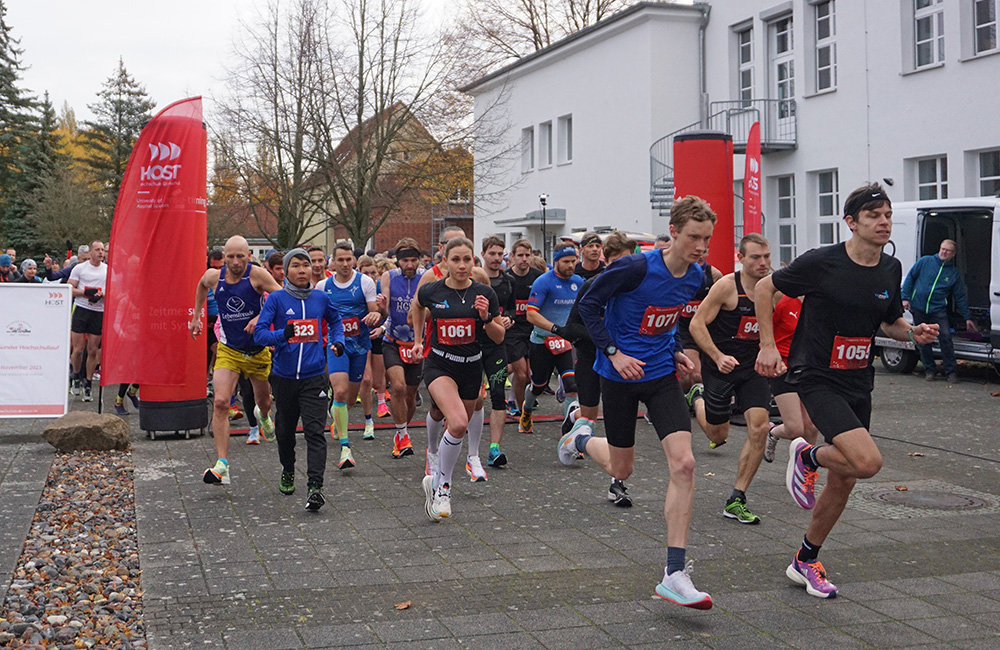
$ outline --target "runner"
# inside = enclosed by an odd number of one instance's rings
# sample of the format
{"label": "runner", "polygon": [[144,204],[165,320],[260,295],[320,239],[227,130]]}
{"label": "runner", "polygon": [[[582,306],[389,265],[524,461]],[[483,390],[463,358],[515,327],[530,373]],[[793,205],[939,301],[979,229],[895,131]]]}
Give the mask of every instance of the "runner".
{"label": "runner", "polygon": [[[890,199],[878,182],[855,189],[845,200],[844,218],[853,235],[846,242],[809,251],[757,284],[755,299],[761,341],[756,366],[761,373],[772,378],[782,372],[783,366],[772,329],[773,300],[776,290],[793,297],[804,296],[799,328],[790,348],[788,382],[798,385],[798,394],[827,445],[816,447],[799,438],[791,443],[785,482],[797,505],[814,511],[800,549],[785,572],[797,584],[804,585],[809,596],[833,598],[838,590],[828,579],[817,554],[842,513],[857,479],[874,477],[882,466],[881,455],[869,432],[874,374],[871,355],[872,340],[879,326],[888,337],[923,344],[934,342],[938,333],[938,324],[910,325],[903,317],[900,289],[902,277],[900,261],[882,252],[892,232],[892,208]],[[814,486],[820,466],[828,469],[827,482],[818,501],[815,497]]]}
{"label": "runner", "polygon": [[605,262],[601,260],[603,248],[602,242],[600,236],[593,232],[587,232],[582,237],[580,243],[580,261],[575,265],[574,273],[586,280],[587,280],[601,273],[605,267]]}
{"label": "runner", "polygon": [[533,282],[544,273],[531,266],[533,256],[531,244],[527,239],[518,239],[511,247],[511,264],[508,272],[513,282],[513,289],[515,308],[512,327],[506,332],[505,341],[512,376],[511,381],[514,398],[514,404],[508,404],[508,415],[516,418],[521,415],[520,406],[524,402],[526,388],[530,379],[530,372],[528,360],[530,336],[533,328],[527,317],[527,307]]}
{"label": "runner", "polygon": [[295,429],[300,418],[307,447],[308,495],[304,509],[316,512],[326,503],[322,493],[327,455],[327,443],[324,431],[326,418],[328,382],[326,368],[328,357],[320,325],[321,319],[328,326],[327,340],[334,357],[345,355],[345,339],[341,317],[326,293],[313,290],[310,281],[310,259],[304,249],[297,248],[287,252],[283,260],[287,275],[286,287],[269,295],[254,329],[254,340],[258,346],[275,346],[274,363],[271,381],[276,405],[276,433],[282,473],[279,482],[279,492],[289,496],[295,492]]}
{"label": "runner", "polygon": [[[375,330],[381,330],[382,313],[384,312],[384,305],[379,305],[380,300],[379,281],[380,276],[374,259],[366,254],[357,259],[357,271],[370,278],[374,284],[375,288],[376,305],[380,314],[379,323],[369,329],[369,339],[372,347],[368,353],[359,395],[357,401],[361,403],[366,424],[365,428],[364,439],[369,440],[374,439],[373,405],[372,390],[374,383],[372,361],[375,356]],[[383,331],[378,331],[378,356],[381,363],[381,336]],[[382,388],[384,391],[384,365],[382,369],[383,383]]]}
{"label": "runner", "polygon": [[[691,320],[711,288],[723,275],[718,269],[707,264],[707,254],[697,262],[704,272],[704,279],[701,287],[682,312],[678,325],[678,332],[685,354],[694,364],[694,371],[681,381],[681,386],[686,395],[690,410],[694,414],[693,406],[695,397],[703,392],[700,350],[690,333],[690,324]],[[666,241],[670,242],[669,235]]]}
{"label": "runner", "polygon": [[285,278],[283,257],[280,252],[274,251],[266,258],[266,268],[279,285],[283,285]]}
{"label": "runner", "polygon": [[[591,430],[595,430],[601,393],[600,376],[593,367],[596,361],[596,349],[590,335],[580,316],[579,307],[580,300],[590,289],[599,274],[585,281],[569,314],[565,328],[567,338],[573,345],[577,355],[574,378],[578,388],[580,407],[576,414],[574,426],[589,426]],[[603,255],[609,266],[616,260],[633,253],[636,248],[636,242],[619,231],[613,231],[603,242]],[[612,477],[608,492],[608,499],[620,507],[632,507],[632,501],[623,480]]]}
{"label": "runner", "polygon": [[692,195],[675,202],[671,210],[670,230],[675,242],[669,250],[655,250],[622,258],[600,276],[580,302],[579,310],[597,348],[596,371],[600,374],[607,439],[593,436],[593,425],[582,417],[559,441],[558,454],[561,463],[572,464],[579,451],[588,455],[609,475],[627,480],[633,470],[636,419],[639,401],[644,403],[667,459],[670,473],[664,511],[667,528],[667,562],[662,581],[656,586],[655,595],[680,605],[700,609],[712,608],[711,596],[696,589],[690,578],[691,564],[686,562],[686,548],[692,508],[695,463],[691,447],[690,417],[675,374],[689,372],[692,364],[675,346],[676,324],[680,312],[702,284],[702,270],[695,264],[706,249],[717,219],[706,202]]}
{"label": "runner", "polygon": [[[344,354],[339,355],[328,349],[327,369],[333,393],[331,410],[332,423],[330,427],[331,438],[340,440],[341,454],[338,466],[341,471],[355,466],[348,435],[348,409],[358,398],[371,346],[368,328],[379,325],[381,318],[376,302],[376,287],[371,278],[354,270],[355,259],[352,245],[346,242],[338,242],[334,248],[333,259],[335,274],[319,282],[315,288],[326,293],[342,320],[345,343]],[[374,439],[374,427],[371,417],[369,396],[369,410],[366,416],[364,438]]]}
{"label": "runner", "polygon": [[[207,372],[208,396],[213,396],[212,379],[212,371],[214,367],[217,348],[218,339],[215,333],[215,326],[218,319],[218,308],[215,296],[214,288],[209,288],[206,305],[206,320],[208,336],[207,342],[208,358]],[[225,267],[224,252],[220,249],[214,249],[208,253],[207,268],[219,270]]]}
{"label": "runner", "polygon": [[[425,358],[424,380],[433,399],[447,420],[448,426],[441,439],[440,459],[435,475],[424,476],[425,512],[434,522],[451,515],[451,491],[453,470],[458,458],[463,438],[482,385],[482,350],[480,342],[487,335],[495,344],[503,341],[504,331],[496,295],[489,286],[475,282],[470,277],[474,264],[473,244],[467,238],[455,237],[446,245],[444,255],[450,271],[447,278],[421,287],[411,305],[411,314],[415,332],[414,355],[417,359]],[[430,325],[425,354],[423,330],[428,314]]]}
{"label": "runner", "polygon": [[327,268],[327,259],[323,249],[315,246],[309,248],[310,266],[310,282],[314,288],[320,282],[333,274]]}
{"label": "runner", "polygon": [[[487,338],[482,341],[484,369],[491,403],[490,424],[490,446],[488,456],[488,465],[495,467],[505,466],[508,460],[506,454],[500,450],[506,416],[506,398],[505,391],[508,374],[507,352],[505,342],[494,344],[491,339]],[[483,239],[482,254],[484,269],[490,280],[490,286],[496,293],[505,332],[509,332],[513,324],[512,317],[516,311],[513,281],[508,273],[501,270],[504,259],[504,240],[494,234]],[[472,479],[487,478],[479,457],[479,440],[474,441],[470,432],[469,441],[469,456],[466,469]]]}
{"label": "runner", "polygon": [[553,254],[553,269],[541,275],[533,284],[527,308],[527,319],[534,327],[530,339],[529,351],[532,387],[525,397],[519,422],[519,432],[532,433],[532,413],[538,397],[546,388],[553,369],[559,374],[566,397],[564,405],[564,424],[569,418],[569,413],[578,407],[577,390],[574,378],[574,361],[572,345],[560,334],[584,279],[573,273],[577,260],[577,252],[574,244],[563,242],[555,247]]}
{"label": "runner", "polygon": [[392,393],[391,412],[396,430],[394,438],[392,456],[397,459],[414,453],[408,432],[408,423],[412,420],[416,407],[416,396],[422,376],[422,363],[413,357],[413,328],[408,322],[408,314],[421,277],[425,272],[418,268],[420,256],[417,242],[411,238],[402,238],[395,246],[398,268],[384,273],[381,280],[381,294],[384,298],[388,314],[383,342],[383,357]]}
{"label": "runner", "polygon": [[252,384],[256,406],[254,411],[266,440],[274,441],[274,425],[270,417],[271,396],[268,380],[271,369],[271,355],[269,349],[254,341],[253,331],[264,300],[264,294],[277,291],[281,288],[269,273],[249,263],[249,246],[242,236],[234,236],[228,239],[224,247],[225,270],[208,268],[197,285],[193,315],[188,327],[192,337],[197,337],[202,331],[201,313],[210,289],[214,289],[219,311],[220,334],[213,376],[214,389],[212,431],[218,459],[215,465],[204,472],[203,481],[210,484],[230,484],[230,472],[228,454],[230,432],[229,409],[241,374],[247,375]]}
{"label": "runner", "polygon": [[[94,373],[100,362],[102,328],[108,267],[104,262],[105,249],[103,242],[95,241],[91,245],[90,256],[88,262],[75,265],[67,282],[73,287],[74,306],[71,327],[71,357],[73,369],[72,395],[80,395],[82,386],[83,394],[82,401],[87,402],[92,401],[92,380]],[[84,346],[87,354],[86,367],[82,370]]]}
{"label": "runner", "polygon": [[[371,378],[371,386],[374,390],[377,399],[376,414],[379,418],[389,417],[390,413],[387,401],[388,395],[387,388],[387,378],[382,348],[385,327],[384,323],[372,330],[372,349],[369,360],[369,367]],[[387,260],[376,261],[376,265],[362,270],[376,281],[378,306],[384,312],[386,305],[384,297],[381,291],[381,278],[383,274],[397,267],[392,261]]]}
{"label": "runner", "polygon": [[760,234],[752,233],[742,238],[739,245],[738,258],[742,266],[739,272],[726,275],[713,286],[691,321],[690,332],[706,357],[703,369],[704,395],[697,395],[694,404],[698,421],[715,449],[728,440],[732,398],[735,394],[738,407],[743,410],[748,428],[747,438],[739,457],[735,485],[723,511],[724,516],[745,524],[759,524],[761,519],[747,508],[746,492],[760,464],[764,451],[769,424],[770,391],[767,379],[756,372],[753,365],[759,350],[759,334],[753,300],[755,284],[770,273],[770,251],[768,241]]}

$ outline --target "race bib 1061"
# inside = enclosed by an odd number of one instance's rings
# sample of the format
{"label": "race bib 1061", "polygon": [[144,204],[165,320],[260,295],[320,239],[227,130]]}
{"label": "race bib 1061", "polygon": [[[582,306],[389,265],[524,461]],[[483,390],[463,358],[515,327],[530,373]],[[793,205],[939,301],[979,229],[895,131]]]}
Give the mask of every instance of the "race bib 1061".
{"label": "race bib 1061", "polygon": [[475,339],[475,324],[473,319],[469,318],[461,318],[457,319],[440,319],[436,321],[437,334],[438,340],[441,344],[451,346],[472,343]]}

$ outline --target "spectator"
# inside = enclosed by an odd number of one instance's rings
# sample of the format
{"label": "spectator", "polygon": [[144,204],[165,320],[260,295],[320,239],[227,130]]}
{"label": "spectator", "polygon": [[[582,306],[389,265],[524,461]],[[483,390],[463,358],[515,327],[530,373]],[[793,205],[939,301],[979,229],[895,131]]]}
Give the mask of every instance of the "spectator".
{"label": "spectator", "polygon": [[[974,332],[978,330],[971,318],[964,281],[954,262],[957,246],[953,240],[946,239],[941,242],[938,253],[921,257],[911,268],[902,285],[901,295],[903,307],[911,312],[916,326],[922,323],[937,323],[939,327],[938,340],[940,344],[944,372],[949,382],[957,381],[956,363],[949,316],[949,300],[954,301],[954,309],[965,319],[967,330]],[[917,344],[927,381],[933,381],[937,372],[933,351],[931,344]]]}
{"label": "spectator", "polygon": [[16,282],[21,277],[13,263],[13,259],[10,254],[6,253],[0,255],[0,283]]}
{"label": "spectator", "polygon": [[280,285],[284,286],[285,274],[283,259],[283,255],[277,251],[273,251],[266,257],[266,268],[278,283]]}
{"label": "spectator", "polygon": [[671,239],[669,234],[664,233],[657,235],[654,244],[653,249],[665,249],[669,250],[671,243]]}
{"label": "spectator", "polygon": [[58,263],[54,262],[48,254],[43,261],[46,270],[45,279],[50,282],[67,283],[72,269],[77,263],[89,261],[90,255],[90,248],[87,244],[79,246],[77,255],[71,257],[68,261],[70,264],[64,264],[61,271]]}
{"label": "spectator", "polygon": [[15,282],[22,283],[42,283],[41,278],[37,277],[37,263],[31,258],[25,260],[21,265],[21,277]]}
{"label": "spectator", "polygon": [[11,257],[11,263],[16,266],[16,261],[17,259],[16,250],[12,247],[5,249],[5,253]]}

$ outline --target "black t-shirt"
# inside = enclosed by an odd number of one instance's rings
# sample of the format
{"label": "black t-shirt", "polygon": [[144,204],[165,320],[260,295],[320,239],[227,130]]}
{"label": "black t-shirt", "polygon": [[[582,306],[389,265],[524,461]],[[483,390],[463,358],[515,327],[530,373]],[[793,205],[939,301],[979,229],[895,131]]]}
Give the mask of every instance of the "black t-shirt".
{"label": "black t-shirt", "polygon": [[[500,315],[513,318],[516,308],[513,293],[513,282],[507,273],[501,270],[496,278],[490,278],[490,285],[496,294],[500,311]],[[487,336],[481,337],[481,344],[485,350],[491,350],[500,346]]]}
{"label": "black t-shirt", "polygon": [[525,276],[520,276],[508,269],[507,273],[511,279],[513,288],[513,301],[515,305],[514,325],[507,331],[524,339],[529,336],[533,327],[527,320],[527,305],[531,292],[532,285],[537,278],[541,276],[543,272],[530,266]]}
{"label": "black t-shirt", "polygon": [[576,264],[574,273],[582,277],[587,280],[600,274],[605,269],[606,265],[604,261],[599,261],[598,266],[592,270],[586,270],[583,266],[582,260]]}
{"label": "black t-shirt", "polygon": [[[446,279],[426,284],[418,290],[418,299],[421,305],[429,309],[431,317],[431,327],[430,340],[425,342],[425,348],[430,347],[452,354],[462,356],[474,356],[481,351],[481,340],[486,337],[484,323],[473,306],[477,295],[485,295],[489,301],[489,316],[491,320],[499,315],[499,307],[496,294],[492,288],[474,281],[467,289],[457,290],[446,285]],[[425,350],[425,356],[432,354],[429,350]]]}
{"label": "black t-shirt", "polygon": [[848,257],[845,243],[809,250],[785,268],[775,272],[772,277],[775,288],[792,297],[804,297],[802,310],[789,354],[790,380],[818,378],[851,392],[871,392],[874,370],[871,364],[872,340],[881,324],[895,322],[903,313],[900,294],[901,266],[899,260],[883,253],[878,264],[872,267],[859,265]]}

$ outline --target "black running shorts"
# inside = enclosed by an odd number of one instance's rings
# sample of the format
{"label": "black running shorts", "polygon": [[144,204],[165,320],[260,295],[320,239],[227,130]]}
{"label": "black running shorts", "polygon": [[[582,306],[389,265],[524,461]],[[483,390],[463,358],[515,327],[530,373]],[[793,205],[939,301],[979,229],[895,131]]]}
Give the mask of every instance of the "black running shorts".
{"label": "black running shorts", "polygon": [[784,394],[798,392],[797,387],[787,382],[788,373],[787,371],[769,380],[769,382],[771,393],[774,397]]}
{"label": "black running shorts", "polygon": [[707,423],[715,425],[727,423],[731,415],[731,401],[734,393],[739,407],[745,412],[751,408],[769,409],[771,400],[770,389],[767,378],[757,374],[752,365],[738,366],[729,374],[722,374],[713,363],[703,363],[702,370]]}
{"label": "black running shorts", "polygon": [[601,376],[605,428],[608,444],[620,448],[633,448],[635,441],[636,418],[640,401],[645,404],[648,416],[660,440],[677,431],[690,431],[691,426],[689,410],[674,372],[660,378],[638,382],[619,382]]}
{"label": "black running shorts", "polygon": [[383,355],[383,340],[380,336],[376,338],[371,340],[371,351],[373,355]]}
{"label": "black running shorts", "polygon": [[504,343],[505,343],[508,364],[529,356],[529,343],[530,331],[522,334],[517,332],[512,328],[506,332]]}
{"label": "black running shorts", "polygon": [[821,433],[828,444],[832,443],[834,438],[841,433],[859,428],[870,430],[870,422],[872,405],[870,392],[849,393],[824,383],[817,383],[815,379],[808,379],[795,385],[801,400],[814,424]]}
{"label": "black running shorts", "polygon": [[501,411],[506,410],[506,398],[507,362],[505,356],[505,347],[503,343],[497,345],[483,345],[483,356],[482,363],[487,383],[492,410]]}
{"label": "black running shorts", "polygon": [[86,334],[94,336],[102,336],[103,312],[96,311],[82,307],[78,305],[74,309],[71,324],[71,332]]}
{"label": "black running shorts", "polygon": [[423,374],[425,385],[429,388],[432,383],[441,377],[449,377],[457,384],[459,396],[463,400],[475,400],[480,396],[483,378],[483,371],[481,361],[477,359],[473,362],[454,362],[439,356],[429,349],[423,364]]}
{"label": "black running shorts", "polygon": [[554,368],[562,379],[564,391],[568,394],[577,394],[577,389],[574,376],[574,351],[571,349],[556,355],[552,354],[544,344],[530,343],[529,355],[532,391],[535,395],[541,395],[550,378]]}
{"label": "black running shorts", "polygon": [[578,393],[578,399],[581,406],[597,408],[600,404],[601,392],[601,377],[594,369],[594,365],[596,357],[596,351],[591,345],[583,344],[575,348],[577,355],[574,377]]}
{"label": "black running shorts", "polygon": [[400,354],[398,345],[392,341],[385,341],[382,350],[385,368],[400,367],[403,369],[406,386],[419,386],[422,376],[422,363],[415,364],[403,362]]}

